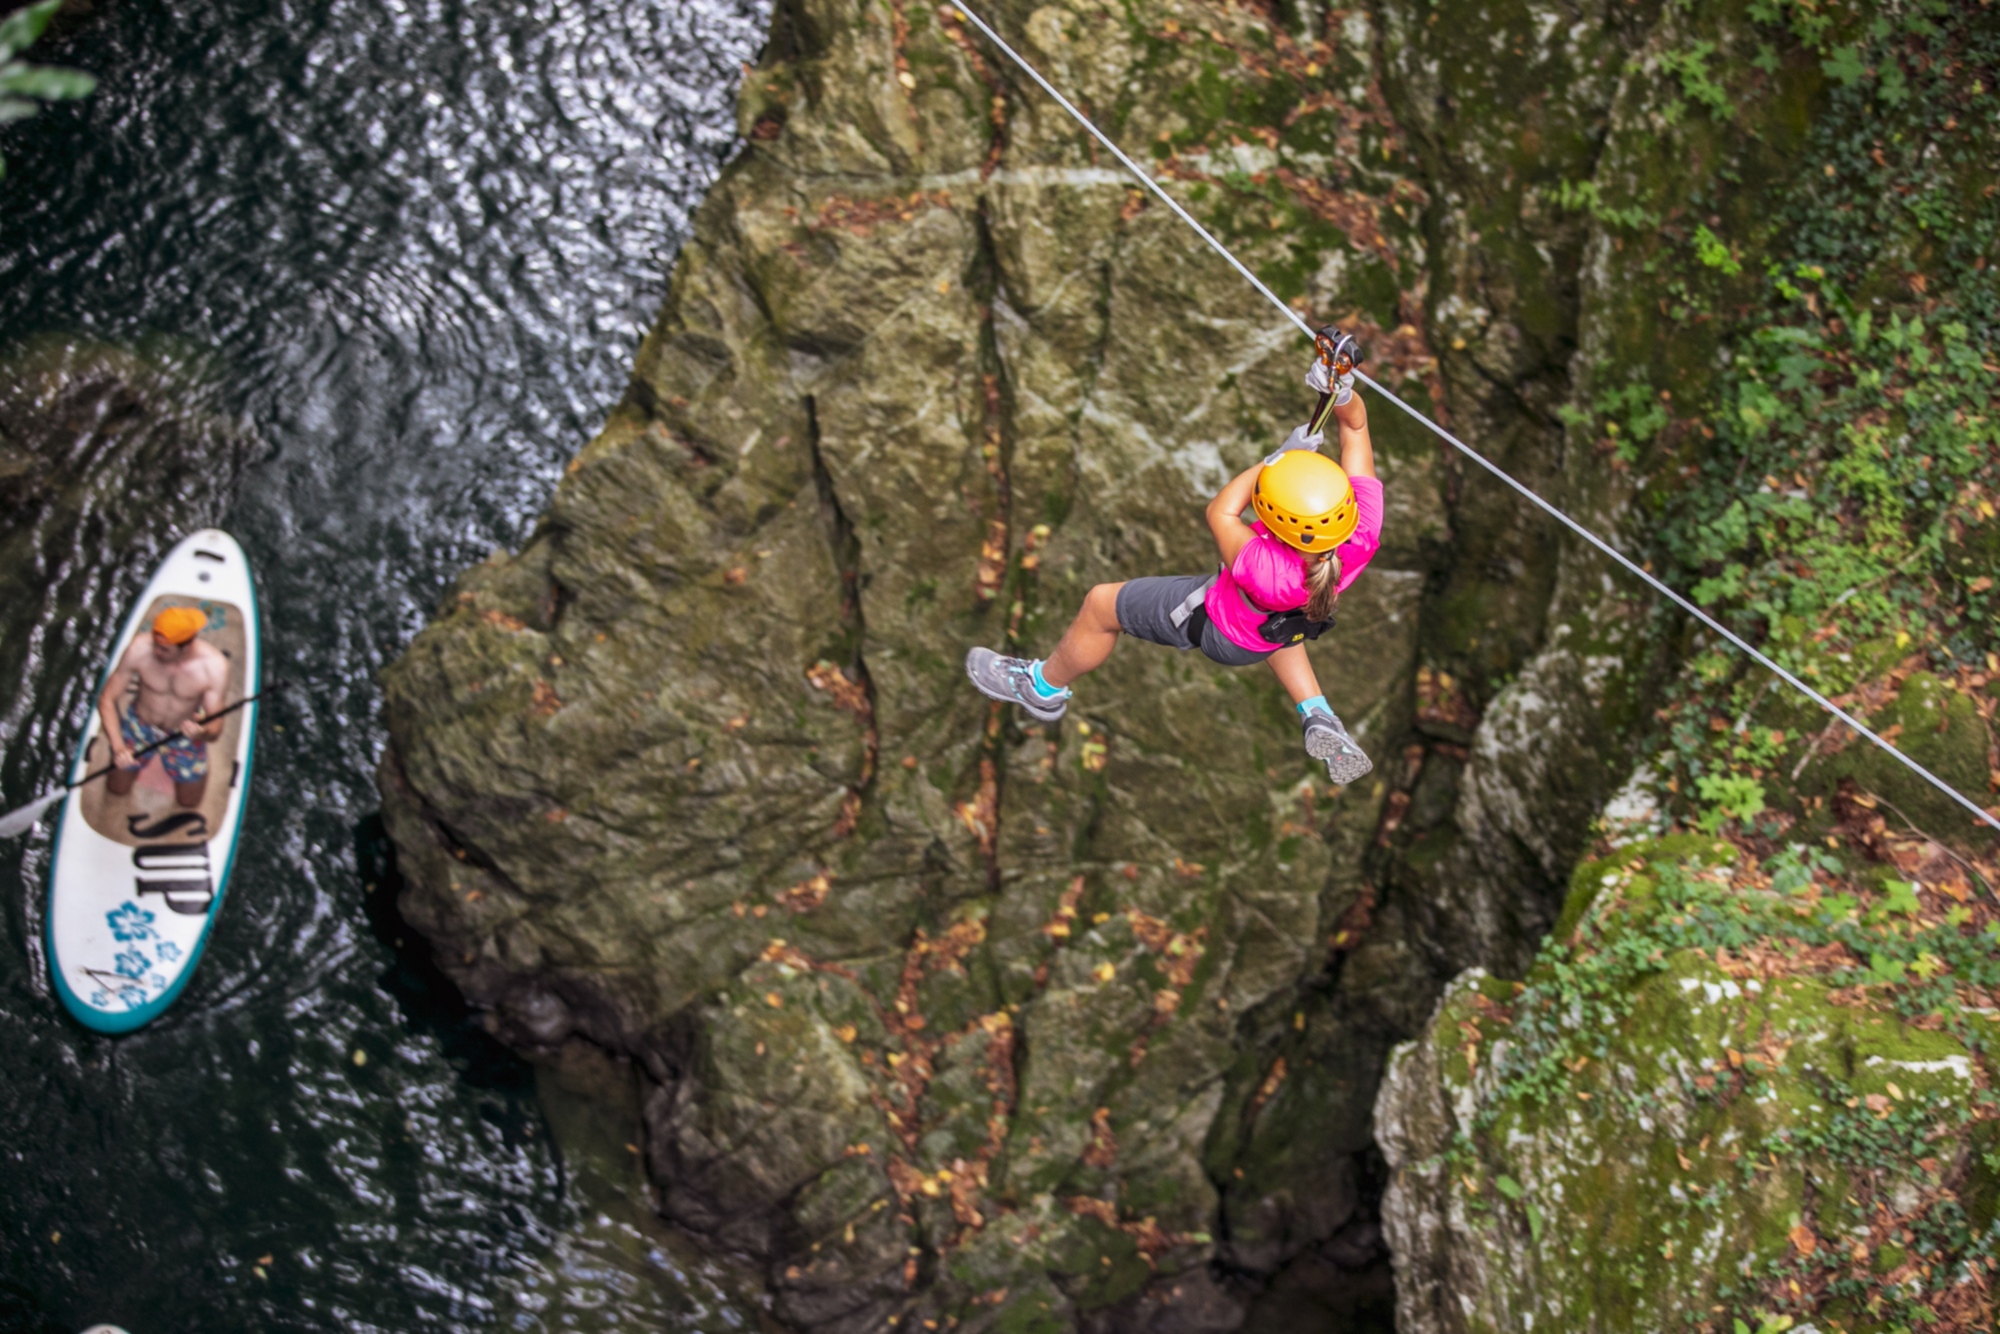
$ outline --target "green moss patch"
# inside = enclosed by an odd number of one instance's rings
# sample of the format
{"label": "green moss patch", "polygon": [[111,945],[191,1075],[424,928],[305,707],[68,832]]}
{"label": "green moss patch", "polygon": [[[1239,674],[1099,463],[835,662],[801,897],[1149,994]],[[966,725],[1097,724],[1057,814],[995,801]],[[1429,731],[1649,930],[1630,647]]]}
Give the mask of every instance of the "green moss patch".
{"label": "green moss patch", "polygon": [[1797,845],[1759,862],[1727,841],[1688,836],[1630,847],[1578,869],[1563,919],[1524,984],[1481,979],[1454,989],[1429,1033],[1446,1101],[1460,1108],[1444,1186],[1468,1228],[1525,1257],[1524,1302],[1585,1328],[1778,1329],[1811,1321],[1827,1331],[1987,1329],[1987,1275],[2000,1259],[2000,1230],[1993,1223],[2000,1103],[1991,1090],[1999,1028],[1990,1002],[2000,981],[2000,913],[1949,886],[1912,883]]}

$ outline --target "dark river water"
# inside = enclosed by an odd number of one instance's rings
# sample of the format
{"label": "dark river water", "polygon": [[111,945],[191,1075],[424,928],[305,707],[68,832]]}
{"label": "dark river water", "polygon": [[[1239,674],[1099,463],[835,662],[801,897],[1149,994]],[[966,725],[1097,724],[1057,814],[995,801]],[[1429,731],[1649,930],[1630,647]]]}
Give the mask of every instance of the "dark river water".
{"label": "dark river water", "polygon": [[[389,911],[372,773],[382,744],[374,678],[423,623],[459,568],[525,536],[561,470],[615,401],[695,205],[731,149],[733,89],[764,35],[768,0],[96,0],[31,53],[98,74],[96,96],[0,133],[0,357],[27,338],[182,349],[192,409],[240,421],[261,443],[223,518],[258,568],[269,674],[300,683],[264,716],[246,840],[207,957],[173,1011],[137,1036],[105,1040],[68,1021],[49,991],[40,943],[51,822],[0,850],[0,1329],[73,1332],[109,1320],[137,1334],[226,1330],[755,1328],[729,1279],[649,1224],[616,1121],[537,1097],[537,1075],[485,1038]],[[40,552],[50,571],[96,591],[30,636],[25,680],[0,716],[0,795],[11,808],[63,772],[115,622],[189,517],[170,513],[124,549]]]}

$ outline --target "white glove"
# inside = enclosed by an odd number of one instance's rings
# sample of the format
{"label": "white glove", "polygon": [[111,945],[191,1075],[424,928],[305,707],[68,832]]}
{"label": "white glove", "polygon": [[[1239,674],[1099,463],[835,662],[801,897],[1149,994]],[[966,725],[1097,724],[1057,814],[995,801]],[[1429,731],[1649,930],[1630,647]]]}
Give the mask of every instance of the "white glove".
{"label": "white glove", "polygon": [[1286,452],[1303,449],[1316,452],[1324,442],[1323,434],[1306,434],[1306,426],[1302,425],[1295,428],[1277,450],[1264,458],[1263,462],[1265,466],[1269,466],[1277,461]]}
{"label": "white glove", "polygon": [[1336,406],[1345,404],[1352,396],[1352,387],[1354,376],[1352,371],[1335,379],[1331,379],[1329,367],[1316,357],[1312,362],[1304,381],[1308,387],[1318,393],[1333,392]]}

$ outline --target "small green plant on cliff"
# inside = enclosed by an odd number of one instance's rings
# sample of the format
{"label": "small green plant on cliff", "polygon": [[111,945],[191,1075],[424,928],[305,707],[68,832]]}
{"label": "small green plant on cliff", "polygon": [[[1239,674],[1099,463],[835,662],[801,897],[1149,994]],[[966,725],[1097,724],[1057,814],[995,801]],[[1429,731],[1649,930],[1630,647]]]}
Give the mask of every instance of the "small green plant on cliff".
{"label": "small green plant on cliff", "polygon": [[1547,191],[1549,202],[1560,211],[1586,214],[1608,227],[1629,232],[1639,232],[1656,226],[1659,220],[1651,213],[1636,204],[1618,206],[1606,201],[1594,179],[1581,181],[1560,181]]}
{"label": "small green plant on cliff", "polygon": [[[1687,48],[1664,53],[1659,57],[1662,70],[1675,77],[1685,98],[1703,107],[1718,120],[1726,120],[1733,114],[1734,106],[1727,91],[1710,68],[1709,59],[1716,54],[1716,43],[1697,40]],[[1685,112],[1685,103],[1671,100],[1665,108],[1669,121],[1678,119]]]}
{"label": "small green plant on cliff", "polygon": [[[36,116],[41,102],[79,98],[89,95],[95,88],[95,78],[81,71],[31,64],[16,57],[38,39],[63,0],[41,0],[0,20],[0,125]],[[0,175],[4,175],[5,159],[0,155]]]}

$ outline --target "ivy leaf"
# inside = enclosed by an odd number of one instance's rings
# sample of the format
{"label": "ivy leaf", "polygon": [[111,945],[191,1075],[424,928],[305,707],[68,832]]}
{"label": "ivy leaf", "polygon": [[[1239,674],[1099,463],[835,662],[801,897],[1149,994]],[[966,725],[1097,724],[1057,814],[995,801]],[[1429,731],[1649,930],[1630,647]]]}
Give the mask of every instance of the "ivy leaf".
{"label": "ivy leaf", "polygon": [[1853,86],[1867,71],[1859,56],[1858,48],[1851,44],[1836,48],[1831,57],[1821,62],[1823,71],[1830,77],[1836,79],[1844,86]]}
{"label": "ivy leaf", "polygon": [[96,79],[85,72],[13,62],[0,65],[0,94],[12,94],[49,100],[77,99],[87,96],[95,89]]}
{"label": "ivy leaf", "polygon": [[1895,913],[1914,917],[1922,908],[1917,896],[1917,886],[1911,882],[1896,880],[1889,880],[1884,883],[1888,895],[1869,915],[1869,921],[1881,921],[1888,913]]}
{"label": "ivy leaf", "polygon": [[1906,969],[1904,964],[1876,951],[1870,955],[1870,976],[1872,981],[1885,985],[1900,984],[1906,980]]}
{"label": "ivy leaf", "polygon": [[1839,893],[1827,896],[1820,901],[1819,908],[1825,920],[1831,923],[1836,923],[1849,917],[1856,909],[1857,901],[1852,895]]}
{"label": "ivy leaf", "polygon": [[0,20],[0,61],[27,47],[37,40],[60,5],[62,0],[41,0],[9,15],[5,20]]}
{"label": "ivy leaf", "polygon": [[1535,1242],[1539,1242],[1542,1236],[1543,1224],[1542,1216],[1538,1208],[1531,1202],[1526,1205],[1526,1214],[1529,1224],[1532,1238]]}
{"label": "ivy leaf", "polygon": [[1910,966],[1910,970],[1923,980],[1927,981],[1945,968],[1943,963],[1931,950],[1922,951],[1915,963]]}
{"label": "ivy leaf", "polygon": [[1523,1193],[1523,1189],[1517,1181],[1508,1175],[1500,1175],[1495,1184],[1500,1193],[1510,1200],[1519,1200]]}
{"label": "ivy leaf", "polygon": [[1907,79],[1899,63],[1892,59],[1887,64],[1883,71],[1877,94],[1881,101],[1890,106],[1897,106],[1908,99]]}

